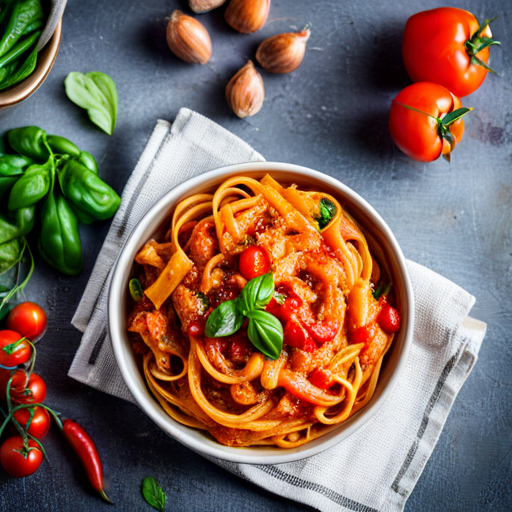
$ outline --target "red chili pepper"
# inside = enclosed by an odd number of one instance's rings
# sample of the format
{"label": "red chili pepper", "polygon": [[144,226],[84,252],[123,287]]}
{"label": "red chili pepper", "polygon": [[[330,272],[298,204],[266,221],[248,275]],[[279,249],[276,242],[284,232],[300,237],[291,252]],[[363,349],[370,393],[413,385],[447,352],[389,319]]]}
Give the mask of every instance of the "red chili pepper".
{"label": "red chili pepper", "polygon": [[62,431],[65,437],[79,457],[87,473],[88,478],[92,486],[107,502],[112,503],[103,490],[103,471],[101,462],[98,451],[93,441],[87,432],[77,423],[70,419],[66,419],[63,423],[63,427]]}

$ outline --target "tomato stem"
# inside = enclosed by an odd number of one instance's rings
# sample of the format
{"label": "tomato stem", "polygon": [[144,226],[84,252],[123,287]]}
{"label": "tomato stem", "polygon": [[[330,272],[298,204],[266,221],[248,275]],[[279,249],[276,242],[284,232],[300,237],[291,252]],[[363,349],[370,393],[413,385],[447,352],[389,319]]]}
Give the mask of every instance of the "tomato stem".
{"label": "tomato stem", "polygon": [[429,117],[435,120],[439,124],[441,123],[441,119],[422,111],[418,109],[412,107],[408,105],[402,103],[395,100],[393,100],[393,102],[404,107],[405,108],[411,110]]}
{"label": "tomato stem", "polygon": [[481,37],[482,33],[496,17],[490,19],[486,19],[483,24],[479,22],[479,29],[465,42],[464,46],[467,53],[470,58],[472,64],[480,65],[493,74],[497,75],[497,73],[485,62],[475,55],[489,46],[496,45],[501,45],[501,42],[488,37]]}

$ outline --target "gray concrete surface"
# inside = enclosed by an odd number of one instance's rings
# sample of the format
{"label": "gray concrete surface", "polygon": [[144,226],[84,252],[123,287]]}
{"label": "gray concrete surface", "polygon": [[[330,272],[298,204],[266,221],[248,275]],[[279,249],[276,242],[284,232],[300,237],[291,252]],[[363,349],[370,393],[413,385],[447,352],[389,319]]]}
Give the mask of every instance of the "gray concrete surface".
{"label": "gray concrete surface", "polygon": [[[51,133],[65,135],[95,155],[101,163],[101,174],[120,194],[158,118],[172,120],[182,105],[197,110],[240,136],[270,160],[302,164],[332,175],[356,190],[376,208],[392,228],[407,257],[429,267],[464,287],[478,298],[472,314],[490,326],[477,365],[461,391],[434,452],[406,506],[406,511],[503,511],[512,510],[512,371],[512,308],[510,298],[512,287],[512,107],[510,1],[454,0],[453,5],[466,8],[482,18],[498,15],[492,30],[503,41],[503,48],[492,48],[492,64],[503,76],[489,76],[481,88],[463,102],[476,110],[467,116],[465,137],[453,155],[451,166],[442,160],[429,164],[413,163],[392,145],[386,123],[391,99],[409,82],[402,64],[400,46],[403,27],[409,15],[441,4],[432,0],[363,1],[319,0],[274,0],[267,25],[258,33],[242,37],[224,24],[222,9],[200,17],[213,36],[214,53],[210,64],[195,67],[181,62],[169,52],[165,40],[166,17],[175,9],[187,6],[175,0],[87,0],[69,0],[65,15],[61,49],[53,71],[41,89],[23,105],[0,118],[1,131],[28,124],[38,124]],[[81,228],[85,257],[84,271],[78,278],[65,277],[38,260],[36,271],[26,293],[49,311],[49,330],[39,349],[38,370],[48,383],[48,404],[79,421],[94,435],[111,482],[110,493],[119,511],[150,511],[140,496],[140,481],[148,474],[158,479],[167,493],[169,511],[286,511],[310,509],[240,480],[166,437],[137,407],[95,391],[66,377],[81,335],[69,324],[109,226],[108,221]],[[0,473],[0,511],[98,511],[108,508],[91,492],[82,470],[55,433],[45,442],[50,459],[31,479],[13,480]],[[312,35],[302,68],[289,76],[264,76],[267,97],[261,113],[245,122],[232,116],[224,100],[224,86],[237,69],[253,56],[258,43],[267,36],[310,22]],[[67,100],[62,83],[68,72],[106,71],[116,82],[120,99],[118,123],[113,137],[106,136],[88,121],[86,114]]]}

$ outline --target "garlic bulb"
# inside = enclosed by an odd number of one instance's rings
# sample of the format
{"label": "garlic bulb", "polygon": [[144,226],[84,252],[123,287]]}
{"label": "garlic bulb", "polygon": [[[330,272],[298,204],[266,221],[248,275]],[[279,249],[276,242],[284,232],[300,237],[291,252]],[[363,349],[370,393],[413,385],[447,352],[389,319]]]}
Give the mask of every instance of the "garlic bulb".
{"label": "garlic bulb", "polygon": [[230,26],[239,32],[244,33],[252,33],[257,31],[265,24],[270,8],[270,0],[232,0],[225,12],[225,20]]}
{"label": "garlic bulb", "polygon": [[246,65],[239,70],[232,78],[226,87],[226,99],[231,109],[238,117],[243,118],[253,115],[260,111],[264,101],[264,85],[262,77],[257,71],[252,61],[250,59]]}
{"label": "garlic bulb", "polygon": [[304,57],[307,42],[310,36],[310,30],[307,28],[297,33],[284,33],[273,36],[263,41],[258,48],[256,55],[256,59],[265,71],[275,73],[290,73],[299,67]]}
{"label": "garlic bulb", "polygon": [[167,27],[167,43],[172,52],[178,57],[186,62],[204,64],[208,62],[211,56],[212,48],[211,40],[207,30],[200,22],[190,16],[183,14],[180,10],[175,10],[172,14]]}
{"label": "garlic bulb", "polygon": [[189,5],[192,11],[199,13],[204,13],[219,7],[224,4],[226,0],[189,0]]}

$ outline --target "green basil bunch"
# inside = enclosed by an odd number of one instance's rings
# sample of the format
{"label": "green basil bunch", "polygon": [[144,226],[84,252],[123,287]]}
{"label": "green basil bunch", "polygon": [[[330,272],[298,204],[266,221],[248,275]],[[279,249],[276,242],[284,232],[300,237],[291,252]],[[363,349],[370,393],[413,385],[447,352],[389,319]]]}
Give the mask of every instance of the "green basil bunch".
{"label": "green basil bunch", "polygon": [[35,69],[37,61],[37,47],[45,20],[41,0],[0,0],[0,90],[16,84],[28,77]]}
{"label": "green basil bunch", "polygon": [[280,355],[283,343],[283,329],[279,320],[265,309],[274,294],[275,288],[272,274],[268,273],[257,277],[248,282],[237,299],[221,303],[208,317],[205,328],[205,333],[209,338],[228,336],[241,329],[246,317],[249,321],[248,328],[248,336],[253,345],[264,354],[272,359],[277,359]]}
{"label": "green basil bunch", "polygon": [[78,227],[80,221],[88,223],[113,217],[120,204],[120,199],[116,192],[99,178],[97,164],[92,155],[79,149],[74,143],[63,137],[48,134],[36,125],[10,130],[7,135],[10,146],[18,155],[0,155],[0,198],[6,197],[7,212],[0,213],[0,269],[8,269],[15,264],[23,247],[24,236],[32,230],[36,216],[41,219],[41,232],[38,251],[49,264],[69,275],[77,275],[82,269],[82,250]]}

